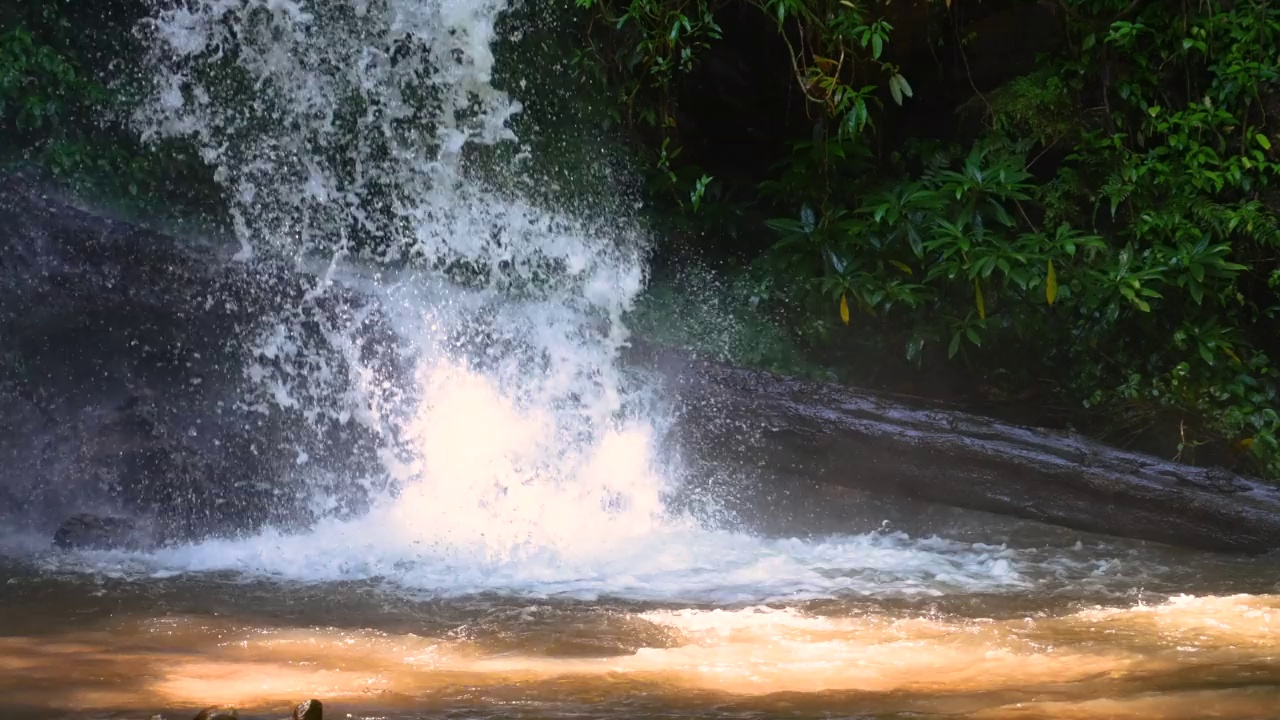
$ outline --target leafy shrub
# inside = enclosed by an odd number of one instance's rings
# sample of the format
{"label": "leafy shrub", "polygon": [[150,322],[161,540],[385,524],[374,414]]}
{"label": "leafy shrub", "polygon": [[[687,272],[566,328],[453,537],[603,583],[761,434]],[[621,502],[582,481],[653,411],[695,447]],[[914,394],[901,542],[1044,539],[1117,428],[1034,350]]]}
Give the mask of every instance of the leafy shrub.
{"label": "leafy shrub", "polygon": [[[777,239],[755,263],[773,280],[775,302],[806,302],[812,313],[877,334],[916,364],[949,358],[980,372],[998,370],[1015,384],[1053,376],[1058,394],[1074,403],[1107,411],[1117,424],[1151,423],[1169,413],[1191,420],[1194,431],[1177,439],[1179,451],[1214,440],[1247,452],[1267,476],[1280,479],[1277,380],[1271,357],[1280,350],[1277,255],[1280,166],[1273,145],[1280,141],[1280,11],[1263,0],[1189,6],[1107,0],[1066,0],[1063,36],[1042,59],[1041,70],[974,97],[961,110],[979,110],[983,130],[971,139],[914,137],[887,150],[876,125],[888,108],[908,107],[913,89],[885,51],[895,30],[864,2],[761,0],[753,5],[777,16],[778,30],[787,39],[814,132],[792,139],[790,154],[773,176],[759,179],[756,198],[781,212],[769,223]],[[720,40],[714,3],[638,0],[615,6],[603,0],[578,0],[618,29],[602,58],[620,78],[629,115],[662,129],[651,142],[668,164],[680,128],[661,126],[671,100],[659,91],[673,75],[697,61],[699,48]]]}

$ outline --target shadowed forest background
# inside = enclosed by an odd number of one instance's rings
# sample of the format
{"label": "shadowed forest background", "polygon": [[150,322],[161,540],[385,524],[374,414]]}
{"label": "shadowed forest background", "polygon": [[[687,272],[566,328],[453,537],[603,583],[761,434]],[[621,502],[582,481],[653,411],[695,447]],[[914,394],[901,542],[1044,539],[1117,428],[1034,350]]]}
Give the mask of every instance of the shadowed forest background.
{"label": "shadowed forest background", "polygon": [[[622,183],[630,189],[654,240],[652,287],[630,321],[638,336],[744,365],[964,404],[990,414],[1081,430],[1104,440],[1199,464],[1220,464],[1280,482],[1280,422],[1275,359],[1280,353],[1280,150],[1280,10],[1264,0],[1159,2],[1155,0],[966,1],[736,0],[529,0],[507,15],[498,83],[525,104],[516,121],[536,157],[556,157],[552,183],[522,190],[588,214]],[[127,121],[146,80],[137,71],[143,44],[133,30],[149,6],[134,0],[13,0],[0,10],[0,119],[6,164],[53,177],[145,221],[225,229],[228,219],[211,172],[187,145],[139,142]],[[493,153],[488,163],[514,162],[517,148]]]}

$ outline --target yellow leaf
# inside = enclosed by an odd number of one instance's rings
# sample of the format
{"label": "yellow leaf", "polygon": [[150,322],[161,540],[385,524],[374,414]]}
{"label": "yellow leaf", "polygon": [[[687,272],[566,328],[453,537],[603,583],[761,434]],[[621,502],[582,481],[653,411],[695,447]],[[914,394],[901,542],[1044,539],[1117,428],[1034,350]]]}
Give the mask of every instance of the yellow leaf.
{"label": "yellow leaf", "polygon": [[1247,451],[1251,448],[1254,442],[1254,437],[1249,437],[1239,440],[1236,444],[1240,450]]}
{"label": "yellow leaf", "polygon": [[1224,347],[1223,350],[1237,365],[1242,365],[1242,362],[1238,355],[1229,347]]}
{"label": "yellow leaf", "polygon": [[985,320],[986,316],[985,301],[980,282],[977,278],[974,279],[975,293],[975,299],[978,312],[981,319]]}
{"label": "yellow leaf", "polygon": [[910,266],[904,263],[899,261],[895,261],[891,260],[890,263],[908,275],[913,275],[913,272]]}
{"label": "yellow leaf", "polygon": [[1055,269],[1052,260],[1049,259],[1047,269],[1046,292],[1047,303],[1051,306],[1055,303],[1058,291],[1058,284]]}
{"label": "yellow leaf", "polygon": [[842,293],[839,308],[840,316],[845,325],[849,325],[850,321],[850,313],[846,295]]}
{"label": "yellow leaf", "polygon": [[952,0],[945,0],[945,2],[947,9],[950,9]]}

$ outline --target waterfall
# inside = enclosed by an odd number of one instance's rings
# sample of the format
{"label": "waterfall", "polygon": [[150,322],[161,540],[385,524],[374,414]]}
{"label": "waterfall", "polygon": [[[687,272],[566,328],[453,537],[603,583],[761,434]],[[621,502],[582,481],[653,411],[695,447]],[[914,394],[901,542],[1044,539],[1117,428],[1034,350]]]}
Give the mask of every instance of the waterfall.
{"label": "waterfall", "polygon": [[478,543],[490,554],[562,544],[583,531],[640,533],[662,515],[662,480],[650,467],[648,421],[626,414],[626,397],[614,362],[628,335],[621,319],[644,283],[643,240],[625,221],[571,217],[505,192],[473,169],[473,158],[486,147],[517,140],[509,125],[520,104],[493,86],[495,26],[507,3],[490,0],[314,0],[197,0],[160,8],[141,28],[156,92],[132,117],[144,140],[180,138],[195,143],[226,193],[243,263],[284,260],[317,271],[322,280],[303,302],[314,303],[335,283],[358,287],[388,308],[400,345],[412,354],[410,388],[360,363],[358,326],[330,321],[324,329],[345,367],[333,369],[302,341],[301,323],[318,319],[308,308],[280,307],[264,324],[251,373],[261,391],[251,405],[265,411],[300,408],[314,417],[372,424],[389,439],[385,469],[398,491],[382,510],[440,544]]}
{"label": "waterfall", "polygon": [[[70,554],[50,560],[60,566],[130,574],[227,571],[299,582],[382,581],[402,592],[452,595],[485,592],[585,597],[708,598],[726,602],[869,592],[911,594],[1026,586],[1015,550],[886,532],[805,539],[759,537],[721,527],[667,506],[677,476],[656,444],[666,420],[650,390],[621,372],[617,360],[629,337],[622,319],[644,286],[646,241],[622,206],[570,213],[510,189],[537,185],[536,177],[508,182],[530,166],[502,159],[504,146],[524,156],[511,125],[521,105],[494,85],[494,41],[505,4],[494,0],[187,0],[162,4],[140,28],[153,92],[131,118],[143,139],[193,142],[223,186],[238,244],[235,263],[297,270],[286,277],[306,290],[257,294],[281,299],[264,313],[250,346],[241,411],[295,414],[319,429],[355,424],[381,441],[381,471],[366,483],[374,499],[365,512],[337,512],[326,481],[311,482],[318,519],[307,529],[267,527],[254,536],[169,546],[152,551]],[[393,363],[370,343],[383,331],[393,336]],[[372,307],[343,304],[346,292],[373,299]],[[298,471],[305,481],[308,454],[298,450]]]}

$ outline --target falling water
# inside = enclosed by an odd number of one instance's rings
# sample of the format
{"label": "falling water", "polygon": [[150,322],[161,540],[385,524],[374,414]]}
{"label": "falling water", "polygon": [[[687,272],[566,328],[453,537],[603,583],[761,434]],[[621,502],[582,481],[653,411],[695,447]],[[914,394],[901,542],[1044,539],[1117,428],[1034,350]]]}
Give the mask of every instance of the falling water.
{"label": "falling water", "polygon": [[[289,280],[305,288],[261,317],[244,371],[254,390],[238,402],[243,412],[296,414],[316,428],[356,423],[380,440],[382,468],[363,482],[376,500],[353,518],[315,482],[315,523],[145,552],[33,553],[0,568],[0,699],[47,715],[169,712],[171,718],[216,701],[272,713],[305,696],[322,696],[337,711],[392,717],[817,717],[1191,718],[1208,706],[1223,717],[1263,717],[1280,704],[1275,561],[1218,558],[986,516],[907,507],[936,538],[899,531],[757,536],[671,510],[666,501],[680,472],[658,444],[665,418],[646,387],[620,373],[617,357],[629,338],[622,319],[645,284],[645,240],[619,206],[572,214],[528,200],[492,171],[531,172],[496,159],[495,149],[518,142],[511,128],[521,104],[493,85],[495,28],[508,6],[499,0],[185,0],[161,4],[141,27],[155,92],[132,118],[143,138],[193,141],[225,190],[238,244],[235,263],[294,268]],[[864,499],[817,497],[838,519],[878,510]],[[329,312],[347,291],[375,300],[372,311]],[[318,472],[298,450],[299,473]]]}
{"label": "falling water", "polygon": [[[614,360],[627,337],[621,318],[643,285],[642,239],[627,226],[549,212],[493,187],[468,166],[477,149],[516,139],[508,126],[520,104],[492,86],[494,28],[505,2],[383,0],[303,3],[216,0],[188,3],[161,11],[145,26],[158,93],[134,118],[144,137],[194,139],[226,190],[243,260],[287,257],[308,268],[320,261],[325,282],[347,284],[374,295],[389,309],[399,342],[412,356],[410,378],[391,378],[346,352],[348,366],[333,371],[309,356],[297,320],[315,315],[282,307],[262,335],[253,372],[266,403],[369,424],[387,437],[386,467],[399,496],[382,508],[379,523],[403,529],[403,541],[453,549],[469,544],[502,556],[520,548],[561,547],[584,532],[606,537],[645,531],[661,514],[661,480],[650,467],[647,420],[629,416]],[[353,328],[329,326],[328,339],[340,348],[359,344]],[[306,301],[319,302],[324,283]]]}
{"label": "falling water", "polygon": [[[642,388],[626,383],[616,364],[628,335],[622,319],[644,285],[644,239],[617,207],[588,218],[538,206],[510,191],[476,161],[495,145],[517,141],[509,123],[521,104],[493,86],[495,27],[506,3],[459,0],[370,0],[355,3],[276,0],[198,0],[161,10],[143,26],[157,92],[134,118],[144,138],[194,140],[226,189],[243,262],[287,260],[324,278],[298,307],[278,307],[264,322],[250,373],[259,392],[245,404],[262,412],[300,411],[317,422],[361,422],[383,436],[387,492],[359,519],[325,517],[307,533],[270,529],[253,538],[170,548],[122,564],[188,570],[231,570],[309,581],[384,578],[401,587],[454,595],[487,590],[584,596],[765,598],[816,595],[875,584],[881,591],[936,592],[936,587],[1012,587],[1023,583],[1008,549],[942,541],[918,542],[893,532],[812,542],[761,539],[721,530],[665,508],[672,473],[654,445],[663,420]],[[410,367],[401,376],[362,361],[362,323],[336,323],[309,309],[339,284],[378,298]],[[304,323],[320,321],[338,362],[307,344]]]}

